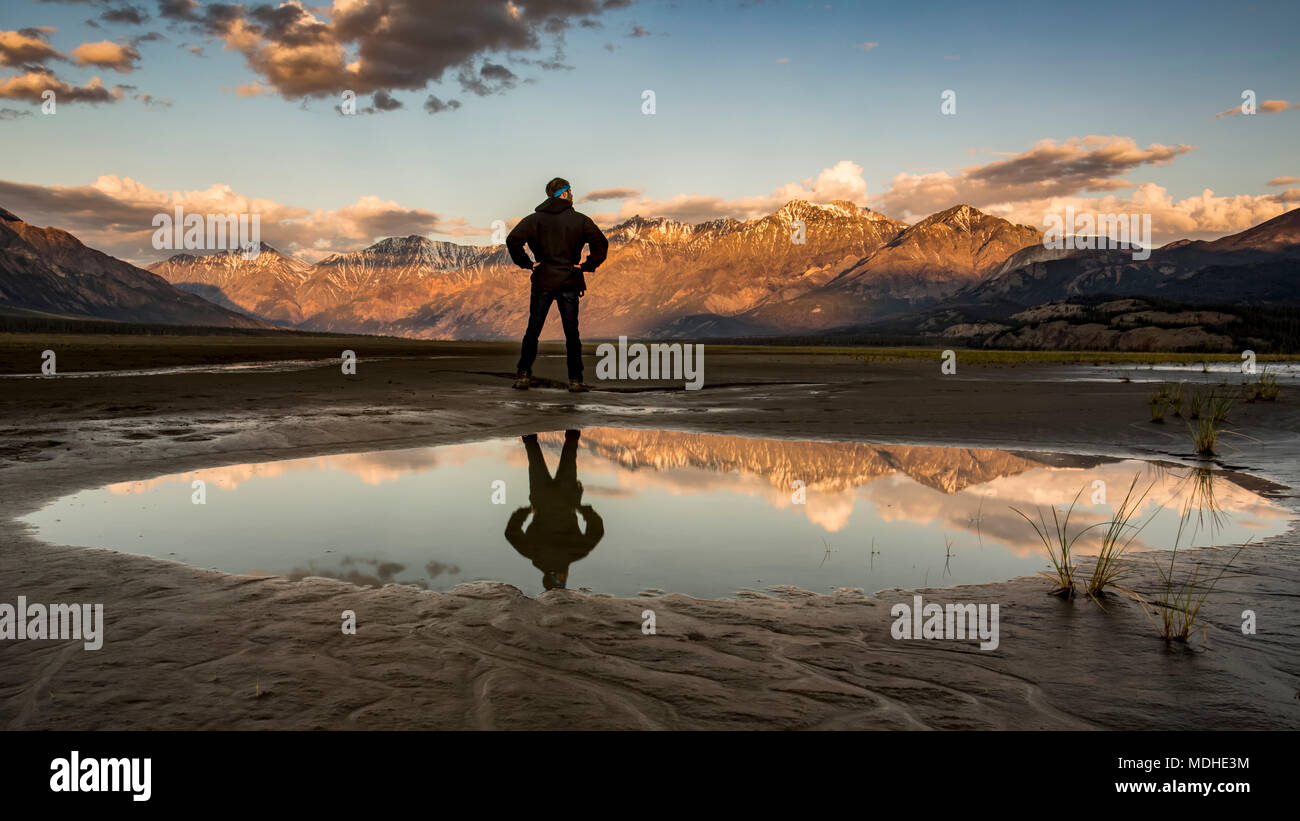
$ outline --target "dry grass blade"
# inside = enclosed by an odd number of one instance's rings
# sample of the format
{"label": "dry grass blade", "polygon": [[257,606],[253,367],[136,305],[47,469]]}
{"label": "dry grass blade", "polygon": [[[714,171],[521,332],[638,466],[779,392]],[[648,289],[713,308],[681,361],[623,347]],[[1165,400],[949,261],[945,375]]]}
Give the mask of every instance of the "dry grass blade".
{"label": "dry grass blade", "polygon": [[1199,614],[1206,601],[1244,546],[1238,547],[1231,557],[1215,572],[1213,567],[1204,570],[1201,562],[1196,562],[1190,574],[1177,579],[1176,564],[1184,530],[1191,520],[1194,503],[1198,509],[1205,503],[1204,488],[1201,493],[1191,493],[1183,511],[1167,567],[1158,560],[1154,564],[1160,577],[1161,595],[1158,601],[1151,603],[1139,596],[1133,595],[1146,608],[1153,606],[1160,610],[1160,636],[1168,642],[1187,642],[1199,621]]}
{"label": "dry grass blade", "polygon": [[1129,568],[1123,557],[1133,542],[1153,519],[1158,511],[1154,511],[1140,526],[1132,524],[1132,520],[1137,514],[1155,484],[1155,479],[1138,495],[1136,489],[1141,475],[1135,475],[1120,506],[1106,525],[1094,568],[1084,587],[1085,593],[1099,605],[1107,587],[1119,588],[1117,583],[1126,576]]}
{"label": "dry grass blade", "polygon": [[1052,573],[1044,572],[1040,574],[1057,585],[1050,593],[1065,598],[1073,598],[1079,591],[1077,572],[1072,553],[1074,543],[1086,532],[1101,525],[1100,523],[1085,527],[1071,537],[1068,530],[1069,521],[1083,488],[1081,487],[1062,517],[1055,505],[1051,507],[1053,515],[1053,524],[1049,526],[1041,510],[1036,508],[1039,521],[1035,521],[1022,511],[1012,505],[1011,509],[1029,523],[1046,549],[1053,567]]}

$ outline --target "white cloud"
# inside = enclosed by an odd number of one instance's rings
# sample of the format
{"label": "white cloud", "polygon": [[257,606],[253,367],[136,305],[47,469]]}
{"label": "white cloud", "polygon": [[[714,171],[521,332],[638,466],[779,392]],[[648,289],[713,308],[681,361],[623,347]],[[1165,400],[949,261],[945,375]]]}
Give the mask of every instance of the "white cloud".
{"label": "white cloud", "polygon": [[777,210],[791,200],[800,199],[816,203],[825,203],[837,200],[848,201],[861,206],[868,204],[867,184],[862,175],[863,168],[850,160],[841,160],[833,166],[821,170],[816,176],[783,185],[768,194],[736,199],[696,194],[679,194],[667,200],[658,200],[647,197],[635,197],[625,200],[618,211],[592,215],[601,224],[617,223],[634,215],[667,217],[685,222],[694,223],[725,217],[751,219],[764,216]]}
{"label": "white cloud", "polygon": [[0,181],[0,199],[23,220],[39,225],[51,225],[69,231],[88,245],[142,265],[170,255],[169,251],[152,251],[153,216],[181,207],[185,213],[247,213],[260,215],[261,239],[282,252],[313,262],[331,253],[354,250],[385,237],[413,234],[486,235],[491,229],[474,227],[462,218],[445,218],[427,210],[406,207],[376,196],[362,196],[354,204],[335,209],[309,209],[238,193],[222,182],[199,191],[158,190],[128,177],[104,175],[88,186],[42,186]]}

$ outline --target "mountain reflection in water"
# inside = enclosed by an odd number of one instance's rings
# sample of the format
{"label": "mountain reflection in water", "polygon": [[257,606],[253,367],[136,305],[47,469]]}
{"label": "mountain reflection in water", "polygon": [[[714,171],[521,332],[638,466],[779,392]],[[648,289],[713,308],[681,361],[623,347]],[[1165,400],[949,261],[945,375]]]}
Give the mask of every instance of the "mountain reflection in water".
{"label": "mountain reflection in water", "polygon": [[[1235,543],[1283,532],[1289,513],[1224,475],[1134,460],[964,448],[761,439],[655,430],[593,428],[458,445],[339,455],[213,468],[89,490],[63,498],[27,518],[46,540],[136,552],[232,572],[331,577],[363,585],[410,584],[439,591],[478,578],[508,582],[533,595],[558,586],[623,596],[650,590],[714,597],[787,584],[819,592],[845,586],[874,590],[987,582],[1038,572],[1047,560],[1033,531],[1010,509],[1063,508],[1083,489],[1071,520],[1071,529],[1109,520],[1135,476],[1151,489],[1135,521],[1151,520],[1132,545],[1135,550],[1173,547],[1181,509],[1211,505],[1213,515],[1198,517],[1180,546]],[[1096,551],[1097,528],[1075,545],[1082,555]],[[195,479],[206,485],[206,504],[191,503]]]}

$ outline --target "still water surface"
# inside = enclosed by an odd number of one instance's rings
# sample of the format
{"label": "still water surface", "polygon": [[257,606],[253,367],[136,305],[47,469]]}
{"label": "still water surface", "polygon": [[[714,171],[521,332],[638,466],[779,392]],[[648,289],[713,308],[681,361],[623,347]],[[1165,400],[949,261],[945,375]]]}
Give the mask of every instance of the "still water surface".
{"label": "still water surface", "polygon": [[[619,596],[662,591],[715,599],[783,584],[821,592],[843,587],[875,590],[989,582],[1046,569],[1046,555],[1031,528],[1011,509],[1065,508],[1082,488],[1070,530],[1110,519],[1135,476],[1150,493],[1135,522],[1146,524],[1133,546],[1140,550],[1170,548],[1177,537],[1181,511],[1189,504],[1203,511],[1184,528],[1181,546],[1239,543],[1283,532],[1290,516],[1283,508],[1224,477],[1149,462],[983,449],[759,439],[654,430],[593,428],[465,444],[246,464],[187,472],[89,490],[66,497],[27,517],[47,542],[113,548],[235,573],[333,577],[363,584],[403,583],[437,591],[482,578],[511,583],[531,596],[556,585]],[[193,504],[195,479],[205,483],[206,503]],[[1080,552],[1094,552],[1095,541],[1083,540]]]}

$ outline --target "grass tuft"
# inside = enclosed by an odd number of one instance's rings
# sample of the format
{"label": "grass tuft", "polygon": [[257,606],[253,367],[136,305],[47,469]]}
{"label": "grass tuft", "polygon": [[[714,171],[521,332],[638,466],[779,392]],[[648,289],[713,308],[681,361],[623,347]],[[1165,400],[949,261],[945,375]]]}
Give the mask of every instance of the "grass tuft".
{"label": "grass tuft", "polygon": [[1163,390],[1152,393],[1149,403],[1151,414],[1151,422],[1156,423],[1163,423],[1166,411],[1167,402]]}
{"label": "grass tuft", "polygon": [[1182,418],[1183,413],[1184,391],[1184,383],[1167,384],[1164,388],[1166,395],[1166,400],[1174,415]]}
{"label": "grass tuft", "polygon": [[1085,594],[1099,605],[1107,587],[1119,588],[1118,582],[1128,574],[1129,568],[1123,557],[1131,544],[1155,516],[1156,511],[1139,526],[1132,522],[1155,483],[1154,479],[1141,493],[1136,495],[1139,475],[1135,475],[1120,506],[1106,526],[1093,570],[1084,585]]}
{"label": "grass tuft", "polygon": [[1206,457],[1215,456],[1216,446],[1224,424],[1227,420],[1233,406],[1232,396],[1211,390],[1207,398],[1202,399],[1198,393],[1192,403],[1196,411],[1188,425],[1194,449],[1197,454]]}
{"label": "grass tuft", "polygon": [[[1158,608],[1160,617],[1159,624],[1161,637],[1167,642],[1187,642],[1200,621],[1199,614],[1206,601],[1244,546],[1238,548],[1226,562],[1216,570],[1212,564],[1207,567],[1201,562],[1194,562],[1191,572],[1178,576],[1176,570],[1177,556],[1185,528],[1191,521],[1194,506],[1199,510],[1205,501],[1202,487],[1201,492],[1190,495],[1183,512],[1167,566],[1157,559],[1155,565],[1160,577],[1160,599],[1153,603],[1138,597],[1140,603]],[[1198,484],[1207,480],[1197,476]]]}
{"label": "grass tuft", "polygon": [[1275,373],[1269,373],[1266,366],[1260,372],[1258,378],[1252,382],[1246,382],[1243,386],[1243,397],[1246,402],[1265,401],[1275,401],[1280,393],[1280,387]]}
{"label": "grass tuft", "polygon": [[1074,543],[1086,532],[1103,524],[1099,523],[1083,528],[1072,536],[1068,533],[1069,521],[1083,488],[1081,487],[1062,517],[1055,505],[1051,507],[1054,522],[1049,526],[1041,510],[1035,508],[1040,521],[1036,521],[1014,506],[1010,508],[1028,522],[1046,548],[1053,567],[1053,571],[1040,573],[1056,585],[1050,593],[1070,600],[1078,594],[1080,585],[1072,552]]}

